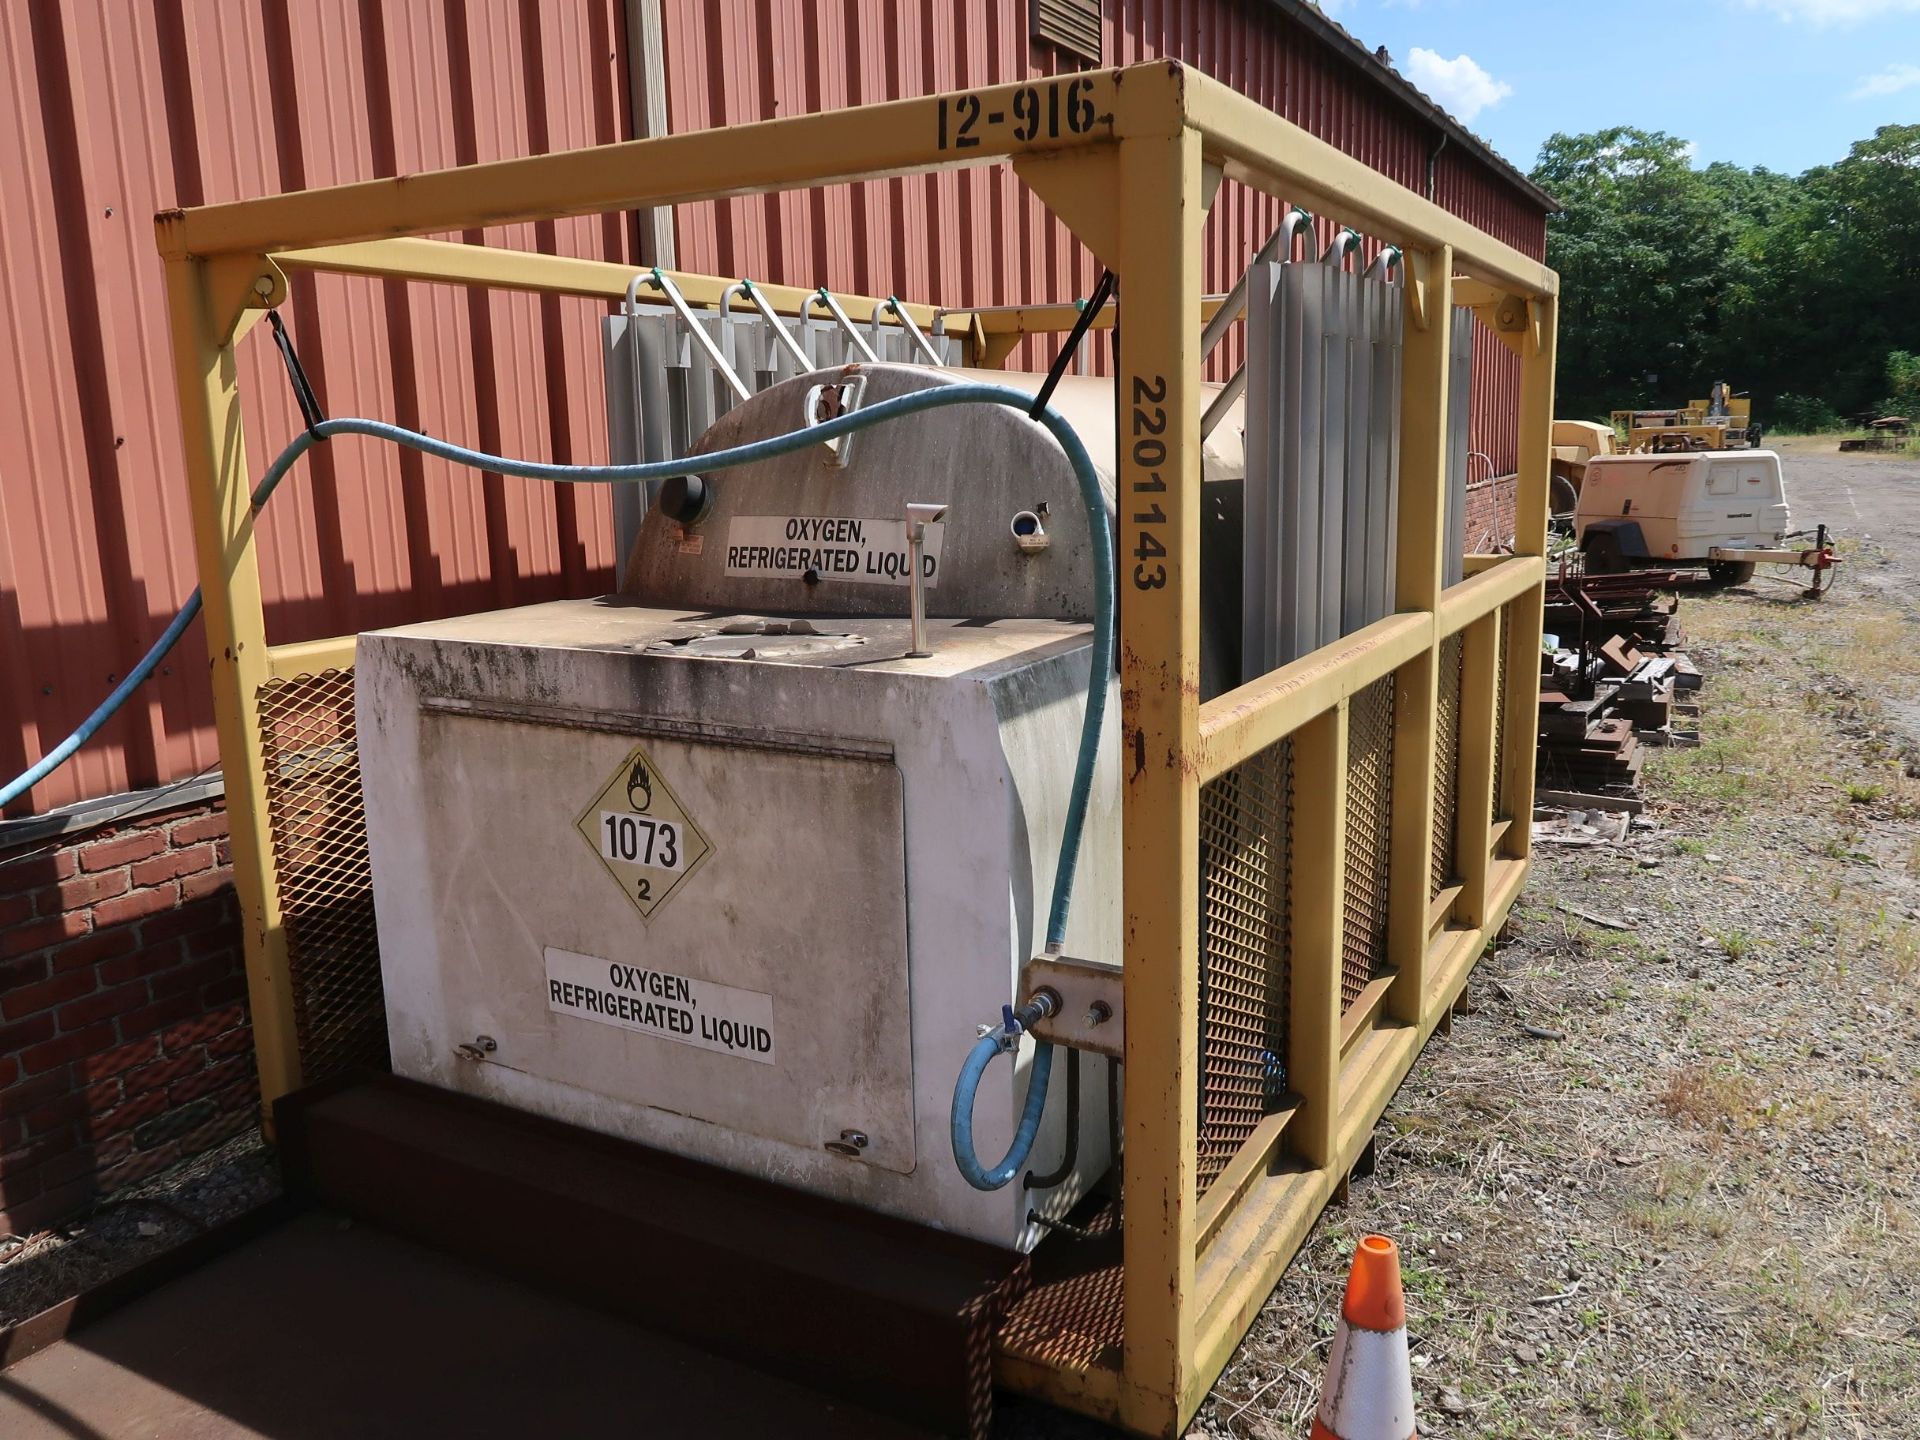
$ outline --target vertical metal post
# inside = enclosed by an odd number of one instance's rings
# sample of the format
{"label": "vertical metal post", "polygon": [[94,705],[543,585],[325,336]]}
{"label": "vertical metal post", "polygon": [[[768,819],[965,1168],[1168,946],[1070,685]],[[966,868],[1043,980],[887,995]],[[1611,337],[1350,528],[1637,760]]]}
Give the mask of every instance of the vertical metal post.
{"label": "vertical metal post", "polygon": [[[1557,299],[1550,297],[1528,302],[1529,323],[1522,350],[1515,531],[1515,550],[1518,555],[1545,555],[1557,338]],[[1512,601],[1509,610],[1506,715],[1501,793],[1512,821],[1501,846],[1508,857],[1519,859],[1529,856],[1537,725],[1537,673],[1545,587],[1537,587]]]}
{"label": "vertical metal post", "polygon": [[1183,126],[1172,135],[1123,139],[1119,146],[1118,248],[1126,318],[1121,337],[1121,441],[1117,483],[1122,708],[1124,955],[1127,1011],[1125,1116],[1126,1150],[1123,1424],[1141,1433],[1174,1434],[1186,1415],[1187,1389],[1193,1382],[1198,1033],[1198,807],[1200,360],[1194,316],[1201,296],[1202,163],[1199,133]]}
{"label": "vertical metal post", "polygon": [[270,1126],[272,1101],[299,1086],[301,1079],[287,951],[270,840],[257,695],[270,674],[234,347],[244,327],[232,327],[215,309],[208,262],[184,259],[167,261],[168,304],[194,540],[203,589],[204,616],[233,858],[234,882],[240,906],[250,1007],[265,1126]]}
{"label": "vertical metal post", "polygon": [[[1449,246],[1407,254],[1405,297],[1408,312],[1403,344],[1397,550],[1394,569],[1399,610],[1436,612],[1443,585],[1448,454],[1453,254]],[[1438,692],[1438,645],[1430,641],[1428,649],[1398,671],[1393,744],[1393,824],[1390,831],[1388,959],[1399,970],[1387,997],[1388,1014],[1410,1024],[1422,1020],[1427,991],[1428,917],[1436,757],[1434,726]]]}
{"label": "vertical metal post", "polygon": [[[651,138],[669,133],[664,58],[665,51],[661,0],[625,0],[631,138]],[[675,268],[674,210],[670,205],[641,208],[635,212],[639,262],[644,265]]]}
{"label": "vertical metal post", "polygon": [[930,655],[926,632],[925,578],[922,572],[925,553],[925,525],[943,520],[947,508],[944,504],[908,503],[905,509],[909,559],[910,630],[911,644],[906,658],[925,658]]}
{"label": "vertical metal post", "polygon": [[[1291,978],[1288,1073],[1290,1087],[1302,1097],[1301,1109],[1287,1127],[1290,1145],[1309,1166],[1325,1169],[1337,1164],[1340,1093],[1344,892],[1347,805],[1349,702],[1344,699],[1295,733],[1293,812],[1296,818],[1295,840],[1291,848]],[[1302,819],[1312,834],[1303,834]]]}
{"label": "vertical metal post", "polygon": [[1488,921],[1488,886],[1490,866],[1490,837],[1495,772],[1502,759],[1495,752],[1498,673],[1499,614],[1496,610],[1472,622],[1463,634],[1462,673],[1458,721],[1459,769],[1456,793],[1456,860],[1463,886],[1453,914],[1456,923],[1477,929]]}

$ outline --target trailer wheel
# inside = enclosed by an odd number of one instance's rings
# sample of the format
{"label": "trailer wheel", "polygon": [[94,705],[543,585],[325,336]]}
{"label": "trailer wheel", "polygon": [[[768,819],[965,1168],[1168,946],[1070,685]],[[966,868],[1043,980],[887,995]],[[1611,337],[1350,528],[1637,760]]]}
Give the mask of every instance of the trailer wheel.
{"label": "trailer wheel", "polygon": [[1756,572],[1756,564],[1752,562],[1709,562],[1707,569],[1710,581],[1717,587],[1726,588],[1744,584],[1751,580]]}
{"label": "trailer wheel", "polygon": [[1628,568],[1617,539],[1611,532],[1604,531],[1588,536],[1583,549],[1586,573],[1597,575],[1622,573]]}
{"label": "trailer wheel", "polygon": [[1552,515],[1571,515],[1576,509],[1578,502],[1578,492],[1571,479],[1563,475],[1555,474],[1550,478],[1550,503],[1549,510]]}

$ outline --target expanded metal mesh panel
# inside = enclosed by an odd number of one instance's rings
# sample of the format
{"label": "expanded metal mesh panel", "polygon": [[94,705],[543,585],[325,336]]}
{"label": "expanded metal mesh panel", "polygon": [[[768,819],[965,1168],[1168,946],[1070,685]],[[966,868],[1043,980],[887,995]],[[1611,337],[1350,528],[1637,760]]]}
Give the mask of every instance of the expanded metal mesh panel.
{"label": "expanded metal mesh panel", "polygon": [[1285,739],[1214,779],[1202,789],[1200,803],[1200,1019],[1202,1060],[1197,1171],[1202,1194],[1285,1093],[1289,978],[1289,913],[1293,746]]}
{"label": "expanded metal mesh panel", "polygon": [[998,1342],[1002,1350],[1068,1372],[1101,1366],[1118,1369],[1124,1336],[1124,1271],[1119,1243],[1120,1211],[1109,1204],[1084,1223],[1084,1236],[1065,1251],[1056,1245],[1047,1260],[1035,1259],[1033,1283],[1012,1307],[1000,1330]]}
{"label": "expanded metal mesh panel", "polygon": [[1464,637],[1457,632],[1443,640],[1439,651],[1435,740],[1435,786],[1431,856],[1431,894],[1436,895],[1457,877],[1455,846],[1460,756],[1459,720],[1463,678]]}
{"label": "expanded metal mesh panel", "polygon": [[258,691],[272,848],[288,949],[297,1041],[303,1079],[311,1083],[345,1071],[389,1065],[385,1016],[355,726],[353,671],[349,668],[267,682]]}
{"label": "expanded metal mesh panel", "polygon": [[1496,822],[1508,816],[1504,790],[1506,745],[1505,736],[1509,689],[1508,641],[1510,632],[1510,609],[1503,606],[1498,612],[1496,648],[1497,683],[1495,717],[1495,739],[1493,781],[1493,818]]}
{"label": "expanded metal mesh panel", "polygon": [[1351,698],[1349,716],[1346,847],[1344,881],[1342,986],[1342,1007],[1350,1006],[1384,966],[1386,957],[1392,790],[1392,748],[1396,678],[1388,674]]}

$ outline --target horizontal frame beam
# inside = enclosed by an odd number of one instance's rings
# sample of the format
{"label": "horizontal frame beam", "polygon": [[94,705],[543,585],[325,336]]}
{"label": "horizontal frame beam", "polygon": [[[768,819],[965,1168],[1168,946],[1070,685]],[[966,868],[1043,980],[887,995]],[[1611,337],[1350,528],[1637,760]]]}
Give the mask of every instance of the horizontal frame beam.
{"label": "horizontal frame beam", "polygon": [[[1128,68],[762,121],[160,213],[155,222],[163,257],[202,259],[522,223],[903,176],[1137,137],[1171,137],[1183,129],[1182,95],[1190,74],[1176,63],[1154,62]],[[1056,135],[1036,123],[1031,139],[1019,140],[1015,99],[1031,89],[1044,95],[1043,108],[1063,116]]]}
{"label": "horizontal frame beam", "polygon": [[[634,274],[649,272],[651,267],[424,238],[400,237],[275,252],[270,258],[285,269],[480,286],[494,289],[567,295],[615,301],[623,300]],[[670,269],[666,272],[692,306],[712,309],[738,280]],[[778,314],[798,316],[818,292],[807,288],[754,282]],[[930,329],[943,313],[933,305],[898,302],[921,329]],[[838,296],[856,312],[868,312],[882,297]],[[747,297],[733,295],[730,308],[757,314]],[[947,311],[950,316],[965,323],[966,312]],[[882,323],[897,325],[899,320],[888,314]],[[865,321],[867,313],[854,313],[856,321]]]}
{"label": "horizontal frame beam", "polygon": [[1438,620],[1439,638],[1444,639],[1543,583],[1546,563],[1540,556],[1512,556],[1485,568],[1450,588],[1442,595]]}
{"label": "horizontal frame beam", "polygon": [[1404,249],[1429,251],[1452,246],[1457,270],[1527,297],[1557,295],[1559,278],[1545,264],[1507,245],[1220,82],[1191,71],[1186,76],[1186,111],[1189,121],[1202,132],[1205,158],[1220,165],[1226,175]]}
{"label": "horizontal frame beam", "polygon": [[269,679],[284,680],[322,673],[329,670],[344,670],[354,666],[356,653],[355,636],[344,636],[268,647],[267,667]]}
{"label": "horizontal frame beam", "polygon": [[[1084,312],[1079,304],[1073,301],[978,308],[950,308],[936,312],[950,322],[976,323],[985,335],[1020,334],[1054,334],[1071,330],[1080,320]],[[1110,302],[1088,324],[1089,330],[1109,330],[1117,323],[1118,305]],[[1199,319],[1203,324],[1213,318],[1225,301],[1225,295],[1205,295],[1201,300]]]}
{"label": "horizontal frame beam", "polygon": [[1204,783],[1290,735],[1311,720],[1396,669],[1432,644],[1433,616],[1427,612],[1389,616],[1315,652],[1202,704],[1200,714],[1201,776]]}

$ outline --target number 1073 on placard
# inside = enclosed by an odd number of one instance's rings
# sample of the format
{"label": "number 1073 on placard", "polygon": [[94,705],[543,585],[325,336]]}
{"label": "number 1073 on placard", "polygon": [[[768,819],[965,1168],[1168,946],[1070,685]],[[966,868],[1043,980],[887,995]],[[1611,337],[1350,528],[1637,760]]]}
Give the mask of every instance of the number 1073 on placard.
{"label": "number 1073 on placard", "polygon": [[685,863],[680,827],[676,824],[626,812],[601,811],[599,833],[601,853],[605,859],[673,872],[679,871]]}

